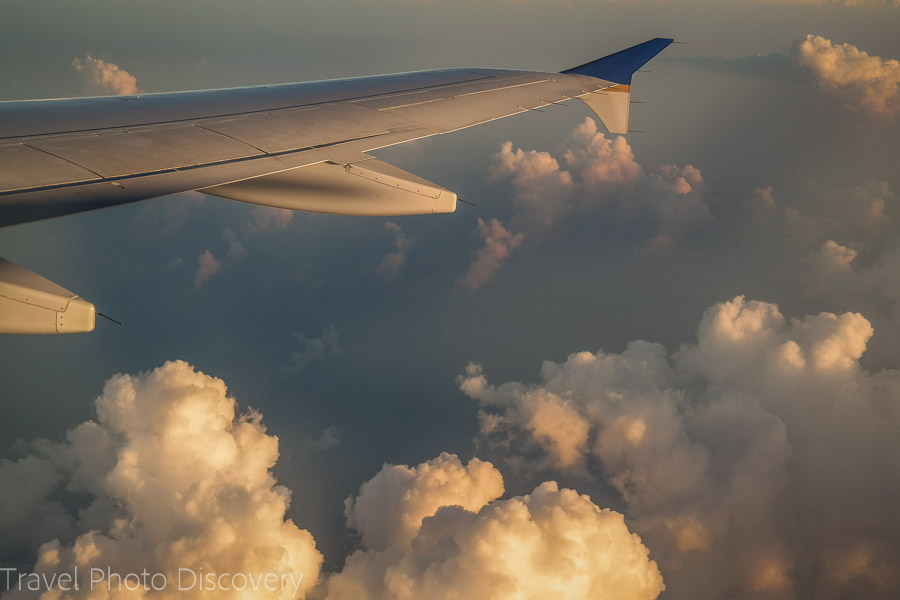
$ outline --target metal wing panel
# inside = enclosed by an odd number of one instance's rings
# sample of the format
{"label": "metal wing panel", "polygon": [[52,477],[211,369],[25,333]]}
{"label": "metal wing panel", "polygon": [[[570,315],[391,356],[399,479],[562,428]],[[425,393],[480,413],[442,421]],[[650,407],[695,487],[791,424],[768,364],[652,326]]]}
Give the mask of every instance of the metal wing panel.
{"label": "metal wing panel", "polygon": [[0,189],[9,190],[24,189],[56,184],[74,183],[92,180],[101,179],[98,175],[60,158],[21,144],[0,146]]}
{"label": "metal wing panel", "polygon": [[154,129],[62,138],[50,138],[31,141],[29,145],[78,165],[106,178],[110,178],[218,162],[264,154],[260,150],[244,143],[200,127],[192,126],[182,126],[176,128]]}
{"label": "metal wing panel", "polygon": [[409,124],[392,116],[364,108],[352,103],[336,103],[307,108],[291,109],[249,115],[225,120],[207,121],[202,122],[203,127],[243,142],[268,153],[278,153],[330,143],[388,133],[393,129],[410,129]]}

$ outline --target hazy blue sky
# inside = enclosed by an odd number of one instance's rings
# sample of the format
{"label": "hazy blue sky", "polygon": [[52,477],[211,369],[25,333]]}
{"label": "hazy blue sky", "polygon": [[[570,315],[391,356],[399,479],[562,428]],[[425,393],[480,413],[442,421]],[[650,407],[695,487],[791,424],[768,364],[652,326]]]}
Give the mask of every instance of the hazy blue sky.
{"label": "hazy blue sky", "polygon": [[[0,456],[14,462],[35,453],[33,439],[63,440],[66,431],[96,416],[94,402],[114,373],[143,373],[177,358],[224,382],[240,406],[257,409],[281,449],[274,476],[294,493],[288,516],[312,534],[329,570],[339,570],[348,551],[361,545],[346,526],[343,502],[386,463],[415,466],[444,452],[490,460],[504,476],[506,499],[553,479],[624,515],[659,565],[669,597],[895,597],[900,587],[900,520],[888,508],[900,501],[896,442],[900,435],[900,258],[900,64],[900,7],[770,2],[413,1],[30,1],[7,0],[0,11],[0,100],[102,94],[73,61],[94,57],[129,73],[143,92],[250,85],[459,66],[560,70],[659,35],[680,39],[633,81],[632,128],[625,150],[600,150],[583,123],[591,113],[578,101],[378,153],[379,157],[451,189],[470,202],[450,215],[385,219],[296,214],[290,219],[210,196],[186,195],[0,230],[0,254],[82,295],[125,326],[100,321],[92,335],[0,338]],[[619,408],[589,406],[615,391],[639,404],[657,392],[675,398],[683,435],[711,456],[743,456],[714,465],[694,491],[660,497],[693,511],[658,510],[622,481],[663,458],[651,450],[626,468],[599,450]],[[830,375],[811,371],[788,386],[753,387],[771,376],[746,350],[725,366],[714,360],[716,325],[697,335],[705,310],[740,296],[779,306],[784,322],[761,317],[755,331],[775,332],[751,348],[756,352],[777,338],[847,356],[853,376],[820,389]],[[600,388],[539,374],[543,360],[565,363],[575,351],[622,353],[634,339],[663,344],[672,374],[629,376]],[[550,391],[578,405],[594,452],[569,463],[523,413],[525,389]],[[788,451],[774,474],[748,473],[746,481],[786,481],[749,509],[717,479],[754,461],[736,439],[762,439],[770,418],[782,423]],[[790,523],[820,492],[821,462],[810,449],[836,447],[834,482],[874,501],[871,522],[843,519],[857,499],[848,492],[822,510],[840,533],[816,546],[805,526]],[[462,283],[484,242],[477,219],[523,236],[486,284],[471,291]],[[766,418],[718,412],[731,441],[709,434],[708,422],[690,421],[721,396],[756,401]],[[722,516],[695,547],[665,540],[658,522],[679,523],[705,512]],[[874,415],[843,432],[823,411],[802,416],[807,396]],[[22,523],[0,520],[13,542],[0,549],[3,564],[32,565],[40,540],[11,534]],[[830,338],[819,321],[793,322],[824,311],[861,313],[875,332],[869,340],[856,320]],[[480,363],[490,384],[525,382],[499,393],[459,388],[469,362]],[[875,65],[841,53],[835,68],[814,62],[842,43],[882,59]],[[198,286],[198,262],[207,250],[222,267]],[[865,555],[868,565],[831,580],[820,573],[843,573],[852,556]],[[534,217],[534,204],[556,207],[552,226]],[[630,176],[597,175],[598,165],[632,168]],[[404,258],[394,272],[380,265],[398,250]],[[500,428],[489,432],[478,412],[495,415]],[[770,398],[798,399],[783,411],[767,403]],[[808,35],[822,36],[829,46],[802,46]],[[751,530],[765,531],[766,542],[741,538]],[[83,506],[78,498],[61,500],[64,512]],[[763,515],[749,525],[729,512]],[[744,524],[724,532],[716,528],[730,518]],[[750,321],[769,309],[746,305]],[[559,171],[570,173],[572,185],[560,184]]]}

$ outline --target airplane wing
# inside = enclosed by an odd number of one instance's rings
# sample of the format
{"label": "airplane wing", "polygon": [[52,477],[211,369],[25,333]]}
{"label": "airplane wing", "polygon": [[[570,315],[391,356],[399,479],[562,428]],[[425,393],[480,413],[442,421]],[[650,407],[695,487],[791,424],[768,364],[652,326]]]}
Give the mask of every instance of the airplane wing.
{"label": "airplane wing", "polygon": [[[487,69],[451,69],[327,81],[203,91],[73,99],[0,102],[0,228],[192,190],[260,205],[316,212],[357,215],[404,215],[454,212],[457,194],[370,156],[369,151],[425,137],[451,132],[574,98],[583,99],[612,133],[627,133],[631,74],[670,44],[673,40],[658,38],[561,73]],[[65,289],[17,265],[0,259],[0,333],[60,333],[93,330],[95,306]]]}

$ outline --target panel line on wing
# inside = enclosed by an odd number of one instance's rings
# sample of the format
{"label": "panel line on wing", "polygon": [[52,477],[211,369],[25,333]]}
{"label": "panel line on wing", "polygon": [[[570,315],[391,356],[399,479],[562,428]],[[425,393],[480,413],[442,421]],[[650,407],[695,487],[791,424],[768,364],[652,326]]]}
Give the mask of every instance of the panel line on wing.
{"label": "panel line on wing", "polygon": [[222,132],[214,130],[199,124],[195,124],[194,126],[200,129],[202,129],[210,132],[233,140],[249,146],[257,150],[265,155],[269,155],[269,153],[263,149],[245,140],[240,139]]}
{"label": "panel line on wing", "polygon": [[[380,93],[345,97],[311,103],[305,103],[243,111],[190,117],[160,121],[154,121],[104,127],[50,132],[33,135],[0,136],[0,141],[11,140],[42,139],[61,135],[102,132],[120,130],[124,127],[129,128],[151,127],[170,124],[193,123],[200,121],[233,117],[294,109],[317,108],[322,106],[347,102],[356,102],[397,95],[398,92]],[[410,88],[400,93],[408,93],[425,90],[439,89],[461,84],[492,79],[496,76],[469,70],[460,71],[473,75],[472,79],[467,79],[438,84]],[[98,100],[105,100],[108,98],[98,98]],[[270,86],[257,86],[262,88]],[[213,92],[219,90],[209,90]]]}
{"label": "panel line on wing", "polygon": [[29,148],[53,157],[64,161],[93,174],[102,180],[104,176],[85,166],[77,163],[72,160],[49,151],[26,143],[21,144]]}
{"label": "panel line on wing", "polygon": [[355,138],[293,150],[268,154],[243,157],[213,162],[182,166],[138,173],[111,177],[105,177],[98,180],[93,180],[63,184],[55,184],[31,188],[22,188],[14,190],[0,191],[0,198],[17,194],[53,190],[57,189],[79,187],[99,183],[111,183],[149,176],[188,171],[204,168],[220,166],[295,154],[312,150],[316,150],[353,142],[380,137],[382,133],[377,135]]}

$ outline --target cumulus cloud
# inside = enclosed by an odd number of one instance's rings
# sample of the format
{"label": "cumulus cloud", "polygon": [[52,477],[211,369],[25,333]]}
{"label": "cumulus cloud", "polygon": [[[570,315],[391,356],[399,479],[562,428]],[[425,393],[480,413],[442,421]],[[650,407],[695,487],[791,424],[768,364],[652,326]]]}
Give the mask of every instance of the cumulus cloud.
{"label": "cumulus cloud", "polygon": [[799,64],[810,71],[824,89],[842,99],[848,106],[877,115],[893,117],[900,111],[900,61],[873,56],[850,44],[836,44],[823,37],[810,34],[796,47],[796,54]]}
{"label": "cumulus cloud", "polygon": [[664,588],[659,571],[639,537],[629,531],[621,514],[597,506],[586,496],[569,489],[560,489],[555,482],[545,482],[528,495],[496,501],[503,492],[502,476],[491,464],[473,458],[465,467],[456,456],[444,454],[415,468],[388,465],[361,488],[359,496],[347,502],[348,523],[360,532],[364,548],[350,555],[342,571],[327,580],[327,600],[492,598],[553,598],[568,599],[603,598],[635,600],[656,598]]}
{"label": "cumulus cloud", "polygon": [[197,290],[201,289],[211,277],[222,271],[224,267],[223,263],[216,259],[214,255],[207,249],[198,257],[198,268],[195,274],[194,281],[194,289]]}
{"label": "cumulus cloud", "polygon": [[293,352],[289,364],[285,367],[287,371],[296,373],[312,361],[326,359],[336,356],[341,352],[340,337],[336,329],[332,324],[324,328],[320,337],[316,338],[309,338],[302,332],[293,332],[292,336],[302,348]]}
{"label": "cumulus cloud", "polygon": [[506,261],[514,250],[519,247],[524,239],[524,233],[514,234],[507,230],[499,220],[493,218],[487,223],[479,218],[478,223],[479,233],[484,240],[484,246],[477,251],[475,257],[461,283],[470,291],[474,291],[492,280],[495,274]]}
{"label": "cumulus cloud", "polygon": [[[540,384],[508,383],[491,386],[479,365],[470,365],[460,380],[461,390],[481,404],[479,439],[500,456],[524,456],[537,452],[547,466],[602,478],[620,493],[628,520],[659,562],[671,598],[742,596],[789,598],[891,597],[900,590],[900,524],[893,508],[900,500],[900,482],[892,475],[900,469],[900,441],[894,433],[900,424],[900,371],[869,372],[858,363],[874,330],[860,313],[826,313],[787,320],[776,305],[737,298],[708,308],[698,328],[697,341],[669,354],[661,345],[633,341],[622,354],[583,352],[572,354],[562,363],[544,362]],[[827,260],[852,263],[852,252],[835,244],[822,249]]]}
{"label": "cumulus cloud", "polygon": [[569,135],[563,155],[567,171],[547,152],[515,150],[508,141],[496,156],[491,172],[494,179],[510,181],[514,192],[512,200],[515,213],[512,222],[516,228],[541,234],[572,215],[612,215],[623,223],[644,224],[656,230],[649,239],[642,240],[645,248],[660,249],[677,243],[685,234],[708,223],[712,218],[705,196],[706,192],[701,173],[696,167],[665,164],[650,173],[637,163],[632,149],[623,136],[609,137],[599,131],[595,119],[588,118]]}
{"label": "cumulus cloud", "polygon": [[[292,574],[293,583],[275,591],[253,593],[253,597],[286,599],[304,596],[316,582],[322,560],[311,535],[284,517],[292,494],[277,483],[270,470],[278,458],[278,439],[268,434],[258,412],[239,413],[223,381],[197,371],[187,363],[176,361],[140,375],[116,375],[108,381],[96,403],[96,421],[87,421],[68,432],[64,442],[39,441],[31,444],[32,454],[19,460],[0,462],[0,480],[5,484],[26,483],[3,488],[4,533],[18,531],[31,536],[38,546],[32,572],[49,576],[78,569],[82,578],[92,567],[117,573],[164,573],[169,583],[166,592],[152,595],[161,598],[208,598],[209,592],[176,589],[179,567],[207,573]],[[81,510],[64,512],[53,499],[68,493],[90,500]],[[67,593],[66,598],[106,598],[106,585],[91,587],[83,580],[80,590]],[[144,589],[112,597],[145,597]]]}
{"label": "cumulus cloud", "polygon": [[79,58],[73,59],[72,65],[77,72],[81,73],[93,92],[119,95],[138,94],[142,92],[138,87],[135,77],[115,64],[110,62],[95,58],[88,53],[83,59]]}
{"label": "cumulus cloud", "polygon": [[406,262],[408,253],[417,240],[414,238],[409,238],[402,230],[398,224],[388,221],[384,227],[387,232],[391,233],[393,237],[394,251],[387,253],[379,263],[378,270],[389,278],[396,277]]}
{"label": "cumulus cloud", "polygon": [[364,547],[373,550],[382,550],[394,546],[409,551],[424,518],[433,515],[441,506],[459,506],[470,511],[475,511],[503,494],[504,488],[502,476],[490,463],[474,458],[464,466],[457,456],[445,453],[436,458],[412,468],[404,465],[385,465],[374,478],[363,484],[357,497],[347,499],[345,512],[348,524],[360,533]]}
{"label": "cumulus cloud", "polygon": [[513,149],[511,142],[505,142],[495,157],[495,163],[491,169],[492,178],[496,180],[508,180],[512,183],[515,193],[513,200],[521,220],[528,222],[535,221],[546,226],[552,226],[568,211],[567,196],[573,186],[571,174],[561,170],[559,162],[547,152],[530,150]]}

